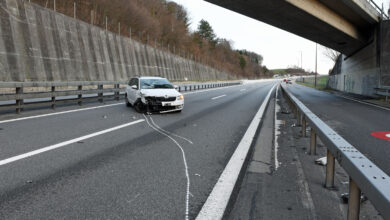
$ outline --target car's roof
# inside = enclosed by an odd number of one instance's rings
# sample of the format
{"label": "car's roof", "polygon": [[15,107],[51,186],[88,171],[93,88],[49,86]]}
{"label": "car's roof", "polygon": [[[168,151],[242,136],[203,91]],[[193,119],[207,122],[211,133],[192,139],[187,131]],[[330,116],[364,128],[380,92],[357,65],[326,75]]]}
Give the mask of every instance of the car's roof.
{"label": "car's roof", "polygon": [[136,77],[134,78],[145,79],[166,79],[162,77],[150,76],[139,76],[141,77]]}

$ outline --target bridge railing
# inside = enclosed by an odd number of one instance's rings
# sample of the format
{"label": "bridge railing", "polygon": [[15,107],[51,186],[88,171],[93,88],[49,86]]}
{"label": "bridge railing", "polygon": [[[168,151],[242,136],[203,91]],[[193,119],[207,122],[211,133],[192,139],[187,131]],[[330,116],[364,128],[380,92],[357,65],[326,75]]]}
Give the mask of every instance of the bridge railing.
{"label": "bridge railing", "polygon": [[290,108],[294,113],[298,125],[302,125],[302,136],[306,136],[306,126],[309,125],[311,129],[310,136],[310,154],[315,154],[318,136],[327,148],[327,159],[326,170],[325,187],[332,189],[334,188],[335,158],[347,173],[350,179],[349,184],[348,219],[359,219],[361,192],[363,192],[385,219],[390,219],[390,177],[365,156],[332,129],[317,116],[312,112],[284,86],[281,86]]}
{"label": "bridge railing", "polygon": [[385,13],[387,12],[384,11],[383,4],[382,7],[378,6],[375,2],[376,1],[370,0],[368,0],[375,9],[380,13],[382,20],[386,20],[390,19],[389,15]]}
{"label": "bridge railing", "polygon": [[[28,107],[38,107],[51,106],[52,109],[56,109],[57,104],[66,103],[76,103],[81,106],[84,101],[98,100],[99,102],[103,102],[103,100],[112,99],[119,101],[119,100],[124,97],[125,88],[128,82],[120,81],[76,81],[74,82],[0,82],[0,110],[9,110],[15,109],[17,114],[19,113]],[[236,80],[235,82],[211,82],[207,83],[177,84],[179,92],[184,92],[196,90],[214,88],[242,84]]]}

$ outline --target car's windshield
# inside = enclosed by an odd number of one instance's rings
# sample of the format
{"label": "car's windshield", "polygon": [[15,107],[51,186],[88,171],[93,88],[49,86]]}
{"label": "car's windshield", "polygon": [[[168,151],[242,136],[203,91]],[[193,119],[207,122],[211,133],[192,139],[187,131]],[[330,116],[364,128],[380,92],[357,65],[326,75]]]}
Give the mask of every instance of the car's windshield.
{"label": "car's windshield", "polygon": [[141,89],[170,89],[174,88],[172,84],[166,79],[141,79]]}

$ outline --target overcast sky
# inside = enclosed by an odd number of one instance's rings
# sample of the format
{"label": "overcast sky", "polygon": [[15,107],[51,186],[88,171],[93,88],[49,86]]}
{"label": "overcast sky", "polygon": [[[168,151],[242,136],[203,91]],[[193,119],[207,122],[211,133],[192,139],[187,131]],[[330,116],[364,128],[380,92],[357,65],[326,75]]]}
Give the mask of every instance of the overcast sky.
{"label": "overcast sky", "polygon": [[[315,43],[295,35],[253,19],[247,17],[201,0],[170,0],[184,6],[188,11],[191,21],[191,30],[196,30],[200,19],[206,19],[211,25],[219,38],[225,38],[231,40],[235,49],[246,49],[261,54],[264,58],[264,63],[269,69],[284,68],[294,65],[300,65],[302,51],[302,64],[304,69],[314,71],[315,65]],[[326,75],[333,65],[332,61],[323,54],[323,49],[319,44],[318,49],[318,72]],[[380,5],[384,2],[387,10],[390,0],[374,0]]]}

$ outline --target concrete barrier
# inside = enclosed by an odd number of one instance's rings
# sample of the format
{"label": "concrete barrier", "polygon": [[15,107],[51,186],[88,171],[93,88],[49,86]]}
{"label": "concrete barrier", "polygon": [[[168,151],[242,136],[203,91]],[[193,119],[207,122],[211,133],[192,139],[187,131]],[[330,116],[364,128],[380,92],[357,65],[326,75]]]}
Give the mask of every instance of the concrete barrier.
{"label": "concrete barrier", "polygon": [[140,43],[136,41],[104,30],[100,28],[28,2],[20,0],[0,0],[0,82],[56,81],[125,81],[134,76],[139,75],[162,76],[174,81],[182,81],[186,78],[190,80],[221,80],[236,79],[232,75],[209,67],[193,61]]}

